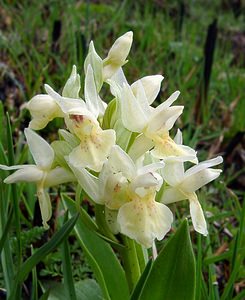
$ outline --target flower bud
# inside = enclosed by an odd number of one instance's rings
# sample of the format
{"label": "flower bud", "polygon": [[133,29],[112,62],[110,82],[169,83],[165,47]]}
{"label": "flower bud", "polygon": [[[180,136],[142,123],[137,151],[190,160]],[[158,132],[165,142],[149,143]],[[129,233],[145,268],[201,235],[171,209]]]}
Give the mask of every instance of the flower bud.
{"label": "flower bud", "polygon": [[103,74],[104,80],[106,80],[110,78],[117,70],[127,62],[126,59],[129,53],[132,43],[133,38],[133,34],[131,30],[117,39],[113,45],[112,46],[109,52],[107,57],[104,59],[103,64]]}

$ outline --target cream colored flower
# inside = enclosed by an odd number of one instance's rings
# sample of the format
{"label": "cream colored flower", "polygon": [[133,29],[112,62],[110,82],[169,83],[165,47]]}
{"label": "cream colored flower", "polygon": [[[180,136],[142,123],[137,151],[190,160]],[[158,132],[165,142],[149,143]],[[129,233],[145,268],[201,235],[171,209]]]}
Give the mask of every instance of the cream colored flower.
{"label": "cream colored flower", "polygon": [[43,223],[44,228],[48,228],[49,227],[47,223],[51,217],[52,212],[50,199],[49,195],[46,190],[46,188],[68,182],[76,180],[72,173],[65,169],[61,167],[57,167],[52,170],[52,166],[54,159],[54,152],[50,145],[40,136],[30,129],[25,129],[25,134],[29,148],[36,165],[18,165],[9,167],[4,165],[0,165],[0,169],[5,170],[17,170],[3,181],[8,184],[19,182],[32,182],[36,183],[37,189],[37,195],[39,202]]}
{"label": "cream colored flower", "polygon": [[99,204],[105,205],[106,209],[106,214],[108,223],[114,233],[117,230],[133,239],[148,248],[151,247],[155,238],[161,240],[170,229],[173,219],[172,214],[168,207],[155,201],[156,192],[160,189],[162,182],[162,178],[156,171],[164,166],[163,162],[155,163],[137,168],[131,158],[118,146],[113,146],[111,153],[108,159],[105,163],[100,173],[98,178],[89,173],[85,168],[78,168],[74,165],[70,164],[72,169],[80,184],[86,192],[93,200]]}
{"label": "cream colored flower", "polygon": [[162,175],[164,179],[169,185],[164,191],[161,201],[162,203],[167,204],[183,200],[188,199],[190,204],[190,212],[194,228],[198,232],[204,235],[208,234],[206,222],[203,213],[202,209],[195,192],[203,186],[217,178],[223,170],[217,169],[210,168],[221,163],[223,160],[221,156],[217,157],[200,163],[192,167],[186,171],[184,171],[184,166],[183,162],[171,160],[167,161],[165,167],[162,171]]}
{"label": "cream colored flower", "polygon": [[98,95],[94,79],[93,72],[91,65],[88,65],[87,72],[85,79],[85,88],[84,86],[85,101],[81,99],[69,98],[61,96],[57,93],[49,86],[45,84],[45,88],[47,92],[58,104],[65,116],[65,122],[70,132],[79,138],[80,142],[79,146],[75,147],[69,155],[69,159],[73,165],[81,167],[86,167],[97,172],[101,170],[103,164],[110,152],[111,148],[115,143],[116,138],[115,131],[111,129],[106,130],[102,130],[98,121],[97,118],[104,113],[105,108],[105,104]]}

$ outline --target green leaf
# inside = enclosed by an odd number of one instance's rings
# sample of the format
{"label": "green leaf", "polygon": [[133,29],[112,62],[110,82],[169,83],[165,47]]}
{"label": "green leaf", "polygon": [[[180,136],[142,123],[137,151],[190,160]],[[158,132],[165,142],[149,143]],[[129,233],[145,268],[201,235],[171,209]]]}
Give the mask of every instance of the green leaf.
{"label": "green leaf", "polygon": [[115,99],[113,99],[108,105],[106,109],[104,114],[102,128],[104,129],[108,129],[113,128],[115,123],[117,119],[117,100]]}
{"label": "green leaf", "polygon": [[[86,256],[98,282],[102,290],[105,299],[118,300],[125,300],[129,299],[129,293],[126,279],[124,271],[120,263],[112,249],[109,244],[98,236],[96,232],[87,227],[84,222],[82,217],[80,217],[74,229],[81,246]],[[71,199],[67,196],[63,195],[62,198],[64,205],[72,215],[77,212],[76,203]]]}
{"label": "green leaf", "polygon": [[[73,228],[78,218],[79,214],[74,215],[70,220],[65,223],[59,231],[55,233],[53,237],[45,244],[41,247],[30,257],[23,263],[18,273],[17,272],[16,280],[14,280],[18,283],[22,283],[34,267],[35,266],[48,254],[58,247],[61,243],[69,234]],[[15,291],[13,291],[10,297],[10,299],[15,299],[14,297]]]}
{"label": "green leaf", "polygon": [[[100,288],[96,282],[92,279],[85,279],[85,280],[77,282],[75,286],[76,295],[77,299],[86,300],[101,300],[103,299],[102,294]],[[67,300],[66,291],[66,289],[64,285],[60,283],[56,283],[49,291],[49,295],[48,300]]]}
{"label": "green leaf", "polygon": [[156,300],[174,300],[172,299],[190,300],[194,299],[196,278],[195,273],[195,261],[188,228],[188,221],[185,219],[176,232],[170,239],[160,253],[153,264],[141,293],[138,299],[143,300],[153,299]]}
{"label": "green leaf", "polygon": [[[68,300],[76,300],[76,294],[74,285],[74,281],[72,272],[71,259],[70,250],[69,245],[67,237],[63,242],[61,246],[62,259],[63,271],[64,282],[64,286],[66,290],[65,295],[66,293],[67,299]],[[66,222],[68,218],[68,213],[66,210],[66,213],[64,217],[64,222]]]}
{"label": "green leaf", "polygon": [[153,263],[152,259],[150,259],[147,264],[136,286],[133,291],[132,296],[131,294],[130,300],[135,300],[139,299],[139,296],[141,292],[147,278],[152,267]]}

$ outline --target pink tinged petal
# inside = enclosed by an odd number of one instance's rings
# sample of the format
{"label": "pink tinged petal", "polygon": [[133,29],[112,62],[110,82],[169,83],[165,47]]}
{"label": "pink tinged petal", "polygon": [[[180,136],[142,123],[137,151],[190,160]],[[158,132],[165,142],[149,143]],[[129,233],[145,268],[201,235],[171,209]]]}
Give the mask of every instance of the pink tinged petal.
{"label": "pink tinged petal", "polygon": [[87,68],[87,70],[85,78],[85,86],[84,88],[85,100],[89,111],[97,118],[99,114],[99,98],[95,84],[93,71],[91,65],[89,64]]}
{"label": "pink tinged petal", "polygon": [[208,234],[206,221],[204,216],[203,211],[195,193],[194,192],[190,198],[189,197],[190,208],[190,212],[194,229],[198,232],[205,236],[209,235]]}
{"label": "pink tinged petal", "polygon": [[154,145],[153,141],[149,138],[148,138],[143,134],[141,134],[137,136],[133,143],[128,152],[129,156],[135,161],[143,155],[154,146]]}
{"label": "pink tinged petal", "polygon": [[78,167],[86,167],[97,172],[100,171],[105,161],[110,153],[112,147],[115,143],[116,136],[114,130],[109,129],[109,130],[100,131],[92,137],[88,137],[82,141],[80,145],[72,150],[69,156],[69,159],[72,164]]}
{"label": "pink tinged petal", "polygon": [[76,177],[69,171],[61,167],[57,167],[54,169],[50,170],[47,174],[45,179],[44,184],[45,187],[49,187],[58,185],[63,184],[68,182],[72,182],[76,181]]}
{"label": "pink tinged petal", "polygon": [[159,75],[153,75],[151,76],[146,76],[133,83],[131,86],[133,93],[136,95],[139,88],[139,84],[140,82],[143,87],[146,95],[146,97],[150,106],[154,101],[159,93],[161,85],[161,83],[164,78],[163,76]]}
{"label": "pink tinged petal", "polygon": [[102,198],[101,192],[99,189],[99,179],[90,173],[84,168],[79,168],[71,163],[69,163],[70,166],[72,170],[80,185],[83,189],[93,201],[99,204],[103,204],[105,203],[101,200]]}
{"label": "pink tinged petal", "polygon": [[48,230],[49,226],[47,223],[50,219],[52,215],[52,210],[51,203],[49,195],[42,187],[38,187],[37,192],[39,203],[42,219],[43,225],[46,230],[47,228]]}
{"label": "pink tinged petal", "polygon": [[129,130],[135,132],[141,132],[144,128],[146,125],[148,120],[148,116],[145,115],[145,112],[133,94],[133,93],[129,85],[124,84],[122,92],[122,96],[120,100],[122,119],[123,125]]}
{"label": "pink tinged petal", "polygon": [[75,98],[79,98],[79,93],[81,86],[80,81],[80,77],[78,73],[77,75],[77,69],[75,65],[73,65],[72,71],[69,78],[66,83],[63,89],[62,94],[63,97]]}
{"label": "pink tinged petal", "polygon": [[42,169],[49,169],[51,166],[54,160],[54,152],[51,146],[41,137],[36,133],[30,129],[26,128],[24,131],[29,148],[35,162],[38,167]]}
{"label": "pink tinged petal", "polygon": [[168,188],[164,188],[164,191],[162,196],[160,202],[164,204],[169,204],[180,201],[187,199],[187,196],[182,193],[181,191],[176,188],[172,187],[166,187]]}
{"label": "pink tinged petal", "polygon": [[173,217],[172,213],[166,205],[156,202],[152,200],[147,201],[141,200],[134,200],[130,202],[125,204],[119,209],[118,218],[118,222],[120,226],[120,232],[131,238],[135,240],[140,244],[148,248],[152,247],[153,241],[156,239],[161,240],[171,228],[171,224],[173,221]]}
{"label": "pink tinged petal", "polygon": [[74,114],[76,115],[70,115],[68,119],[67,117],[65,120],[66,125],[69,130],[73,134],[81,141],[85,140],[95,132],[96,132],[101,129],[100,128],[99,123],[96,119],[88,117],[89,116],[80,115]]}
{"label": "pink tinged petal", "polygon": [[136,176],[136,170],[134,162],[132,160],[129,155],[118,146],[114,145],[111,150],[111,152],[109,156],[107,164],[110,166],[111,172],[116,173],[121,173],[127,178],[131,179]]}
{"label": "pink tinged petal", "polygon": [[[35,166],[25,165],[27,166],[23,166],[18,170],[6,178],[4,181],[7,184],[9,184],[17,182],[37,182],[41,180],[44,175],[44,172]],[[4,169],[2,168],[0,167],[0,169]],[[10,168],[7,169],[10,170]],[[17,166],[12,166],[15,167]]]}
{"label": "pink tinged petal", "polygon": [[187,177],[185,175],[185,179],[182,182],[180,186],[181,189],[186,192],[194,192],[199,189],[203,186],[214,180],[219,176],[222,171],[223,170],[217,169],[208,168],[200,171],[192,175]]}
{"label": "pink tinged petal", "polygon": [[113,234],[118,234],[119,232],[120,227],[117,221],[118,210],[110,210],[109,208],[105,207],[105,218],[108,225],[108,226]]}
{"label": "pink tinged petal", "polygon": [[174,138],[174,142],[179,145],[182,145],[183,144],[183,140],[182,133],[180,129],[178,129],[176,134]]}

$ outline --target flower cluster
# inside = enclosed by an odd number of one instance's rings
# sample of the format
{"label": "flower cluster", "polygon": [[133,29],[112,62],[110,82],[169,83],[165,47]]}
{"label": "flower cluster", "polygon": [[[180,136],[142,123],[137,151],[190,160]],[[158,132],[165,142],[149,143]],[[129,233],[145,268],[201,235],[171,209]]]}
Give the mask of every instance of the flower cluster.
{"label": "flower cluster", "polygon": [[[48,191],[49,187],[68,182],[78,183],[94,203],[104,206],[106,221],[113,234],[122,233],[148,248],[152,246],[155,239],[161,240],[170,229],[173,221],[173,214],[166,204],[188,199],[190,204],[190,212],[194,229],[202,234],[207,236],[207,227],[203,212],[195,192],[204,185],[218,177],[222,170],[211,168],[223,162],[219,157],[199,163],[194,149],[182,144],[182,135],[180,129],[174,138],[171,138],[170,131],[185,107],[173,104],[181,93],[177,90],[165,101],[156,107],[152,105],[160,91],[161,83],[164,78],[160,75],[146,76],[129,85],[122,70],[131,47],[133,36],[132,32],[127,32],[116,40],[104,60],[96,52],[93,42],[90,43],[89,51],[84,64],[85,77],[83,99],[80,97],[81,82],[75,65],[60,95],[51,86],[45,85],[46,94],[36,95],[25,105],[32,117],[29,128],[25,129],[26,140],[36,165],[0,166],[4,170],[17,170],[5,179],[5,183],[24,182],[35,182],[44,226],[48,228],[48,222],[51,217],[51,205]],[[34,131],[43,129],[50,121],[58,117],[64,119],[66,129],[59,129],[59,139],[50,145]],[[104,83],[108,84],[113,99],[108,104],[102,100],[99,94]],[[185,171],[184,162],[193,163],[192,167]]]}

